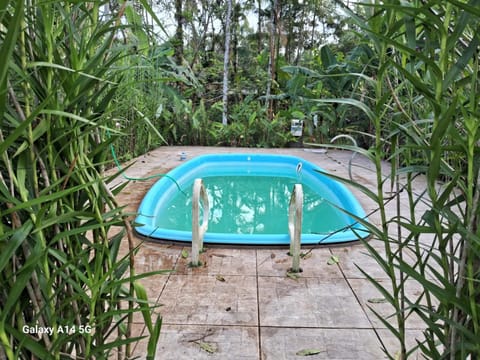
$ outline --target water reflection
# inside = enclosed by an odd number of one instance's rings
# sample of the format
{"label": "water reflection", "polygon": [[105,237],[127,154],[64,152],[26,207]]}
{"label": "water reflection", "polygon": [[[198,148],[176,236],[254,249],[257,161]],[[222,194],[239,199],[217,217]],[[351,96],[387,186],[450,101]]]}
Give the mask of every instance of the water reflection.
{"label": "water reflection", "polygon": [[[291,192],[297,179],[281,177],[223,176],[219,177],[207,177],[203,179],[209,199],[210,213],[208,232],[217,233],[248,234],[279,234],[288,232],[288,209]],[[345,225],[345,216],[323,199],[323,197],[304,185],[304,216],[302,229],[304,233],[327,233],[338,229]],[[165,209],[159,212],[157,224],[161,228],[191,231],[191,211],[192,203],[190,193],[188,197],[178,195]]]}
{"label": "water reflection", "polygon": [[260,233],[280,233],[286,231],[286,222],[284,221],[287,217],[288,200],[290,196],[289,183],[286,183],[285,178],[259,177],[224,177],[220,178],[205,178],[205,183],[210,203],[212,204],[211,229],[218,228],[224,232],[244,234]]}

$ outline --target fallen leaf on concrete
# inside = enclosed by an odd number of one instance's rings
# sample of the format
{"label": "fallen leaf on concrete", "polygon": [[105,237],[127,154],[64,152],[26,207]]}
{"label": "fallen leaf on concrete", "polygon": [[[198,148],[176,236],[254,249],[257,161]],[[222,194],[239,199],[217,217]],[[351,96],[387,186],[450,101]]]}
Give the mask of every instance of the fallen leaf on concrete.
{"label": "fallen leaf on concrete", "polygon": [[388,301],[384,298],[372,298],[367,300],[370,303],[385,303]]}
{"label": "fallen leaf on concrete", "polygon": [[188,251],[184,249],[183,251],[182,249],[181,256],[183,259],[189,258],[188,257],[189,254]]}
{"label": "fallen leaf on concrete", "polygon": [[287,271],[286,274],[287,277],[292,279],[294,280],[298,280],[300,277],[299,273]]}
{"label": "fallen leaf on concrete", "polygon": [[332,265],[340,263],[339,262],[339,257],[335,255],[332,255],[328,261],[327,262],[328,265]]}
{"label": "fallen leaf on concrete", "polygon": [[297,356],[309,356],[316,355],[320,353],[325,351],[326,350],[314,349],[303,349],[305,350],[301,350],[296,353]]}
{"label": "fallen leaf on concrete", "polygon": [[203,350],[207,352],[212,354],[218,351],[216,344],[209,343],[201,341],[197,341],[199,342],[196,342],[200,347]]}
{"label": "fallen leaf on concrete", "polygon": [[221,282],[225,282],[226,281],[224,277],[220,275],[216,275],[216,280]]}
{"label": "fallen leaf on concrete", "polygon": [[299,254],[301,255],[300,256],[300,257],[305,260],[311,257],[313,256],[311,255],[313,255],[311,251],[308,252]]}

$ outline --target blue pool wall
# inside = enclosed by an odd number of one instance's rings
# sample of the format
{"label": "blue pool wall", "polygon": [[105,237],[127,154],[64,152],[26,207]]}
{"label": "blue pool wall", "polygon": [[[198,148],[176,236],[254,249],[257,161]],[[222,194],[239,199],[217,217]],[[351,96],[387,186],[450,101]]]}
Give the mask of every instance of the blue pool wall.
{"label": "blue pool wall", "polygon": [[[187,242],[191,242],[192,236],[191,231],[184,231],[158,228],[155,224],[155,216],[162,216],[156,211],[161,201],[165,201],[196,178],[208,176],[221,176],[238,175],[240,166],[244,167],[242,174],[255,170],[255,175],[286,175],[290,176],[295,173],[298,164],[302,163],[301,177],[303,182],[311,182],[313,187],[316,181],[320,181],[333,191],[340,202],[339,207],[359,218],[366,219],[365,212],[359,202],[343,184],[321,173],[323,169],[299,157],[284,155],[258,154],[246,154],[223,154],[201,155],[186,162],[169,172],[167,177],[163,177],[153,185],[141,202],[136,220],[136,230],[140,235],[153,239]],[[282,235],[276,234],[234,234],[212,233],[206,232],[204,239],[204,243],[259,245],[287,245],[290,241],[288,233]],[[352,227],[332,234],[302,234],[301,240],[302,244],[326,244],[348,242],[368,237],[369,233],[363,225],[355,222],[352,217]]]}

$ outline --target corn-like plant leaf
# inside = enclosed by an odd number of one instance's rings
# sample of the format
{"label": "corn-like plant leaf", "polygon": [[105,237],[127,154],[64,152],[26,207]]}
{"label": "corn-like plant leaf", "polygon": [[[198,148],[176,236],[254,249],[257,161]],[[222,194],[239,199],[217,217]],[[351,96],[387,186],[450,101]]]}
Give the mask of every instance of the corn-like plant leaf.
{"label": "corn-like plant leaf", "polygon": [[16,273],[15,282],[10,286],[9,291],[9,295],[5,302],[3,307],[0,312],[0,323],[4,323],[13,307],[18,303],[20,297],[24,291],[27,284],[31,280],[32,273],[36,271],[36,267],[39,261],[43,255],[39,251],[38,247],[36,247],[20,270]]}
{"label": "corn-like plant leaf", "polygon": [[442,86],[443,84],[444,91],[448,91],[449,87],[451,86],[453,82],[459,80],[460,73],[464,72],[469,62],[471,62],[472,56],[477,53],[479,44],[480,44],[480,39],[478,35],[471,39],[473,40],[469,43],[467,48],[463,50],[461,57],[455,62],[445,76],[444,80]]}
{"label": "corn-like plant leaf", "polygon": [[18,248],[27,237],[31,231],[33,227],[32,221],[28,219],[20,228],[12,230],[12,232],[4,234],[0,239],[0,273],[9,264],[8,260],[11,258]]}
{"label": "corn-like plant leaf", "polygon": [[479,6],[480,2],[477,0],[471,0],[467,2],[463,2],[456,0],[449,0],[449,4],[450,3],[456,6],[460,9],[464,10],[467,14],[471,14],[477,16],[475,17],[480,18],[480,10]]}
{"label": "corn-like plant leaf", "polygon": [[145,339],[145,336],[139,336],[135,337],[131,336],[133,337],[123,338],[117,338],[114,340],[109,342],[105,342],[105,343],[99,346],[96,346],[92,352],[96,357],[97,359],[100,355],[101,356],[106,353],[110,353],[115,349],[121,348],[121,346],[129,344],[133,344],[138,342],[143,339]]}
{"label": "corn-like plant leaf", "polygon": [[162,324],[162,316],[158,315],[152,332],[150,332],[150,335],[147,346],[147,360],[152,360],[155,358],[157,345],[160,335]]}
{"label": "corn-like plant leaf", "polygon": [[318,171],[322,174],[326,176],[347,184],[357,189],[366,195],[374,201],[378,203],[379,201],[378,196],[371,190],[365,186],[357,182],[338,176],[326,172],[320,171]]}
{"label": "corn-like plant leaf", "polygon": [[150,333],[152,333],[154,329],[153,330],[153,325],[150,311],[150,307],[149,307],[147,294],[145,289],[143,285],[142,285],[137,281],[136,281],[132,284],[134,284],[135,293],[139,301],[138,302],[146,325]]}
{"label": "corn-like plant leaf", "polygon": [[373,111],[364,103],[358,100],[351,98],[340,98],[336,99],[317,99],[311,100],[315,103],[324,104],[343,104],[355,107],[362,111],[369,119],[373,121],[375,119],[375,115]]}
{"label": "corn-like plant leaf", "polygon": [[[0,47],[0,52],[3,56],[0,56],[0,117],[2,120],[5,109],[5,102],[7,94],[7,77],[10,58],[16,45],[16,40],[20,31],[20,26],[24,13],[24,1],[17,1],[12,4],[14,13],[10,19],[6,35]],[[7,0],[4,0],[0,6],[0,24],[2,24],[7,14],[7,9],[12,2]]]}
{"label": "corn-like plant leaf", "polygon": [[98,82],[106,82],[113,85],[115,84],[114,82],[80,71],[72,69],[68,67],[61,65],[53,63],[39,61],[37,62],[32,62],[28,64],[28,68],[39,68],[44,67],[51,68],[59,70],[71,72],[88,78],[96,81],[95,85]]}
{"label": "corn-like plant leaf", "polygon": [[5,324],[5,329],[10,333],[26,348],[38,359],[47,359],[51,357],[51,353],[40,343],[33,338],[26,335],[22,332],[8,324]]}
{"label": "corn-like plant leaf", "polygon": [[167,142],[157,129],[148,118],[143,113],[138,110],[135,111],[138,113],[138,114],[145,122],[154,133],[158,136],[160,140],[166,144],[168,144]]}

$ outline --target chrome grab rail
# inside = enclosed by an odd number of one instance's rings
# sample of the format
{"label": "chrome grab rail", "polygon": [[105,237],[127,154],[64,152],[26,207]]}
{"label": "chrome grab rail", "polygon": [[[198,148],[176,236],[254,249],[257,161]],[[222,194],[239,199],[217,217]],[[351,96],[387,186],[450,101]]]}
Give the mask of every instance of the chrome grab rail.
{"label": "chrome grab rail", "polygon": [[303,188],[301,184],[295,184],[293,190],[290,200],[289,207],[288,229],[290,238],[290,254],[293,258],[291,272],[300,272],[300,260],[301,238],[302,227],[303,207]]}
{"label": "chrome grab rail", "polygon": [[[209,203],[208,198],[202,179],[198,178],[194,181],[193,187],[192,218],[192,243],[191,262],[191,266],[200,266],[199,255],[203,248],[203,238],[208,228],[209,208]],[[203,215],[202,224],[199,223],[200,211],[200,202],[203,202]]]}

